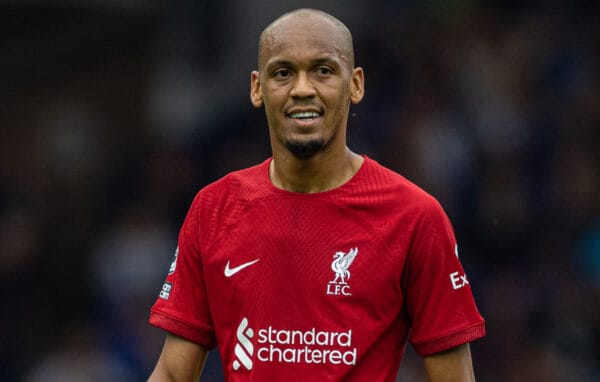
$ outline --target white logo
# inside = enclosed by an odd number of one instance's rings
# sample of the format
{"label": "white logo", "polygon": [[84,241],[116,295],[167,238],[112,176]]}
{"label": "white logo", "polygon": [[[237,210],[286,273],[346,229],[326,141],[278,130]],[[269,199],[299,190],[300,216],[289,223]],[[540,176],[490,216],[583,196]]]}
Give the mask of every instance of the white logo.
{"label": "white logo", "polygon": [[255,259],[255,260],[242,264],[233,268],[230,268],[230,261],[228,261],[226,265],[224,270],[224,274],[226,277],[230,277],[247,267],[248,267],[259,261],[261,259]]}
{"label": "white logo", "polygon": [[352,346],[352,330],[340,331],[322,331],[314,328],[307,330],[283,329],[270,327],[257,329],[256,349],[251,341],[256,331],[248,327],[248,319],[244,317],[237,329],[237,342],[234,348],[235,359],[232,364],[234,372],[243,367],[247,370],[251,370],[255,366],[251,358],[255,357],[255,362],[264,363],[328,364],[354,366],[356,362],[358,354],[357,348]]}
{"label": "white logo", "polygon": [[169,298],[171,290],[172,290],[172,284],[168,282],[165,282],[163,285],[161,290],[159,294],[159,297],[166,300]]}
{"label": "white logo", "polygon": [[347,281],[350,277],[349,268],[354,260],[358,253],[358,248],[356,247],[351,249],[346,253],[339,251],[333,255],[334,259],[331,265],[331,269],[335,274],[334,280],[330,281],[327,286],[327,295],[344,295],[348,296],[351,295],[349,290],[350,288]]}
{"label": "white logo", "polygon": [[459,289],[469,284],[466,274],[462,274],[462,275],[458,272],[454,272],[450,274],[450,279],[452,286],[454,290]]}
{"label": "white logo", "polygon": [[168,275],[170,275],[174,273],[176,269],[176,265],[178,256],[179,249],[177,246],[175,253],[174,252],[174,257],[171,263]]}
{"label": "white logo", "polygon": [[252,328],[248,328],[248,320],[244,317],[238,327],[237,332],[237,337],[238,343],[236,343],[234,351],[236,358],[233,362],[233,369],[237,371],[242,365],[248,370],[251,370],[253,365],[251,358],[254,352],[254,347],[250,339],[254,336],[254,332]]}

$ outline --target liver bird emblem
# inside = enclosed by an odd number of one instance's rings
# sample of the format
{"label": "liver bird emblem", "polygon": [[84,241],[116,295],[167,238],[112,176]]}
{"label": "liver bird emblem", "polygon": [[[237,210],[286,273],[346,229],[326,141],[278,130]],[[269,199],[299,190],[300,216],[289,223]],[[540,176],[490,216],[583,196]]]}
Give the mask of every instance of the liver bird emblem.
{"label": "liver bird emblem", "polygon": [[346,280],[350,278],[350,273],[348,269],[354,260],[357,255],[358,251],[357,247],[350,249],[349,253],[345,253],[341,251],[338,251],[333,255],[334,259],[331,265],[331,269],[335,272],[335,279],[329,283],[347,284]]}

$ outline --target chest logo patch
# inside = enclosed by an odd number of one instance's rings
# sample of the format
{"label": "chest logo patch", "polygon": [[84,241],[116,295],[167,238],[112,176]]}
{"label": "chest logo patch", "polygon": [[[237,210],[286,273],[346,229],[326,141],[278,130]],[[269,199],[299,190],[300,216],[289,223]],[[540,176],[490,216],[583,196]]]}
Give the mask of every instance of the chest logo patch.
{"label": "chest logo patch", "polygon": [[255,259],[255,260],[245,263],[241,264],[241,265],[230,268],[230,261],[228,261],[226,265],[224,270],[224,274],[226,277],[230,277],[242,270],[254,264],[260,260],[261,259]]}
{"label": "chest logo patch", "polygon": [[313,327],[307,330],[291,327],[283,328],[270,326],[251,327],[248,319],[243,317],[235,333],[233,352],[232,369],[237,372],[245,372],[260,367],[264,367],[270,364],[285,364],[308,365],[315,364],[330,365],[334,367],[355,366],[358,355],[358,350],[352,339],[353,335],[352,329],[336,330],[324,330]]}
{"label": "chest logo patch", "polygon": [[333,260],[331,264],[331,268],[334,273],[334,279],[327,284],[326,293],[329,295],[340,295],[349,296],[351,295],[350,288],[348,281],[351,275],[349,269],[358,253],[358,248],[356,247],[350,249],[347,253],[342,251],[337,251],[333,256]]}

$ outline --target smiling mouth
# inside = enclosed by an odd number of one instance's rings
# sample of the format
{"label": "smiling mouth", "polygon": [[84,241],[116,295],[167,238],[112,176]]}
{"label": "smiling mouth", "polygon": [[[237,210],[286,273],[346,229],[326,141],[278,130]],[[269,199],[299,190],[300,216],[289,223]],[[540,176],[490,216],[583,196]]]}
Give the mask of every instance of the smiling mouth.
{"label": "smiling mouth", "polygon": [[296,112],[288,114],[288,117],[295,120],[303,121],[308,122],[320,117],[321,115],[320,113],[312,111],[308,111],[310,112]]}

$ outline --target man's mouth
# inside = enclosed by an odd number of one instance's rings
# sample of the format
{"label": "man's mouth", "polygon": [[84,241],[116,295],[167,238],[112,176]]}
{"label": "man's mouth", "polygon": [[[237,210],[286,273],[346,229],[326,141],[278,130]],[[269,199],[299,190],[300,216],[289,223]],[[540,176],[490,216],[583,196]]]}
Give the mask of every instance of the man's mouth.
{"label": "man's mouth", "polygon": [[311,111],[304,111],[302,112],[294,112],[289,114],[288,116],[293,119],[304,121],[310,121],[321,116],[321,114],[317,112]]}

